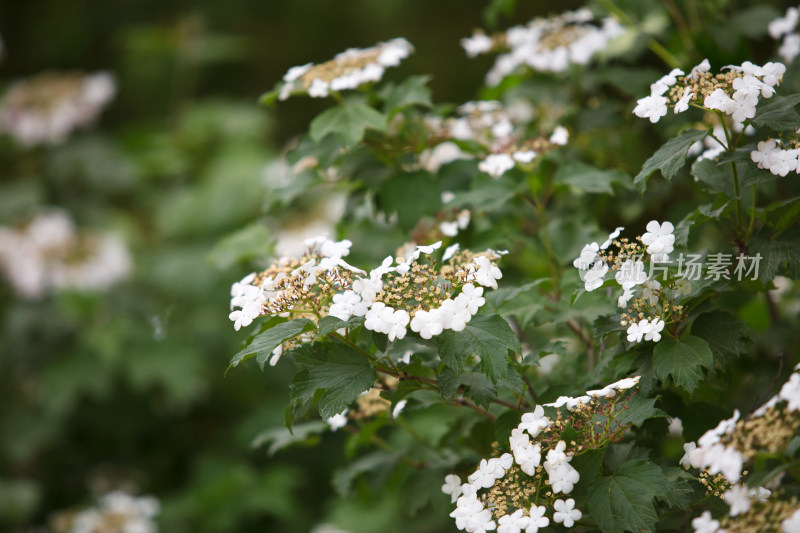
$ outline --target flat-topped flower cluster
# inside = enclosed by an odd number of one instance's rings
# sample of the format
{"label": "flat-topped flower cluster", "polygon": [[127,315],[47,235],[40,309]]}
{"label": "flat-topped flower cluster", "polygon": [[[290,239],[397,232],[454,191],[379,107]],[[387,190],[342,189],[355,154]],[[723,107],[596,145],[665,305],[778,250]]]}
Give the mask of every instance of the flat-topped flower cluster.
{"label": "flat-topped flower cluster", "polygon": [[250,274],[232,286],[230,318],[237,330],[252,323],[258,316],[275,315],[316,320],[324,316],[332,316],[346,321],[354,317],[364,317],[364,328],[387,334],[390,341],[404,338],[409,328],[427,340],[446,330],[461,331],[484,304],[483,288],[495,288],[502,275],[497,263],[503,253],[490,250],[477,254],[459,248],[457,244],[446,248],[440,263],[432,257],[441,246],[441,241],[427,246],[411,246],[397,257],[387,256],[380,265],[368,273],[345,262],[343,258],[349,254],[352,242],[348,240],[335,242],[324,237],[306,240],[307,250],[300,258],[282,256],[263,272]]}
{"label": "flat-topped flower cluster", "polygon": [[[658,342],[662,337],[661,332],[668,323],[681,321],[683,306],[673,304],[665,286],[646,272],[645,260],[649,260],[651,271],[660,263],[666,263],[674,249],[675,236],[673,223],[653,220],[646,225],[646,232],[632,241],[620,237],[623,227],[616,228],[603,243],[593,242],[584,246],[579,256],[573,262],[573,266],[578,269],[586,291],[592,291],[602,286],[608,273],[615,272],[614,278],[624,291],[617,299],[617,306],[623,309],[620,324],[627,327],[627,341],[634,343],[645,341]],[[641,287],[641,294],[637,295],[637,287]]]}
{"label": "flat-topped flower cluster", "polygon": [[[550,517],[546,516],[552,506],[552,521],[570,529],[583,516],[572,498],[564,499],[557,496],[570,494],[580,479],[580,474],[570,463],[575,455],[605,446],[621,438],[630,426],[617,423],[616,418],[625,410],[639,380],[639,376],[627,378],[579,397],[560,397],[557,401],[543,406],[556,408],[567,407],[568,413],[565,418],[559,410],[554,418],[546,416],[542,405],[536,406],[533,412],[523,414],[519,425],[512,430],[508,444],[510,452],[490,459],[482,459],[476,471],[469,475],[465,484],[457,475],[447,475],[442,491],[451,495],[451,503],[456,503],[456,508],[451,514],[459,530],[475,533],[496,530],[500,533],[535,533],[550,524]],[[568,443],[561,438],[561,433],[568,426],[574,429],[577,436]],[[606,422],[599,431],[593,427],[601,418]]]}
{"label": "flat-topped flower cluster", "polygon": [[722,497],[729,507],[728,515],[719,520],[711,518],[711,513],[707,511],[693,521],[695,531],[706,533],[748,531],[747,527],[759,524],[766,531],[796,532],[800,526],[800,502],[794,497],[782,500],[771,498],[772,492],[762,487],[748,488],[743,478],[747,475],[746,465],[753,462],[761,452],[774,456],[783,454],[800,429],[800,364],[778,393],[753,412],[749,417],[742,418],[736,409],[732,418],[721,421],[716,427],[705,432],[696,443],[692,442],[683,445],[686,453],[680,463],[686,468],[693,467],[702,471],[700,480],[707,486],[708,492]]}
{"label": "flat-topped flower cluster", "polygon": [[[486,100],[465,103],[457,108],[457,116],[445,118],[435,116],[427,117],[426,122],[436,138],[447,141],[451,140],[472,141],[482,145],[490,152],[479,164],[479,169],[496,178],[518,165],[527,165],[541,155],[566,144],[569,138],[569,131],[558,125],[549,136],[525,137],[524,127],[531,118],[531,112],[525,109],[521,110],[506,107],[501,102]],[[467,156],[459,151],[452,159]]]}
{"label": "flat-topped flower cluster", "polygon": [[739,65],[728,65],[724,73],[714,74],[710,72],[710,62],[705,59],[687,74],[681,69],[674,69],[651,85],[651,94],[638,100],[633,112],[636,116],[649,119],[652,123],[656,123],[667,114],[669,106],[676,115],[688,110],[690,106],[719,111],[731,117],[735,129],[740,130],[744,122],[754,117],[759,98],[771,98],[775,93],[775,89],[780,83],[787,68],[782,63],[772,62],[759,66],[747,61]]}
{"label": "flat-topped flower cluster", "polygon": [[486,82],[488,86],[496,86],[507,76],[522,67],[528,67],[536,71],[549,72],[563,72],[573,65],[586,65],[593,56],[607,48],[609,41],[623,33],[623,28],[615,18],[609,17],[596,21],[592,12],[586,8],[547,18],[537,18],[522,26],[515,26],[505,31],[488,36],[480,31],[475,32],[472,37],[462,39],[461,43],[469,58],[492,52],[501,52],[491,70],[487,73]]}
{"label": "flat-topped flower cluster", "polygon": [[0,226],[0,270],[18,293],[27,298],[38,298],[50,291],[70,290],[87,291],[103,291],[127,277],[132,270],[133,262],[125,244],[115,233],[79,231],[68,214],[60,210],[49,210],[39,214],[23,225],[12,227]]}
{"label": "flat-topped flower cluster", "polygon": [[0,105],[0,133],[7,133],[25,147],[62,143],[74,129],[91,124],[115,95],[116,85],[112,76],[104,72],[92,74],[47,72],[25,80],[20,81],[11,86],[4,96]]}
{"label": "flat-topped flower cluster", "polygon": [[338,54],[331,60],[318,64],[309,63],[301,66],[292,67],[283,77],[284,84],[280,87],[279,99],[284,100],[295,94],[305,94],[314,98],[323,98],[334,92],[356,89],[363,84],[380,81],[384,74],[386,68],[398,66],[402,60],[409,56],[415,49],[405,38],[397,38],[365,49],[351,48]]}

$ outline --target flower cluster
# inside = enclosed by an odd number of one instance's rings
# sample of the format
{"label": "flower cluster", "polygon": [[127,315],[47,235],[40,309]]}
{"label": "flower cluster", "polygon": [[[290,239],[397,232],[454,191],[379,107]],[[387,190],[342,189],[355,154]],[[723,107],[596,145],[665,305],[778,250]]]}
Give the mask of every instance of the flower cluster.
{"label": "flower cluster", "polygon": [[75,513],[65,513],[59,516],[54,520],[55,530],[62,533],[156,533],[158,529],[154,519],[159,512],[160,504],[156,498],[147,496],[137,497],[121,491],[114,491],[103,496],[100,500],[98,506]]}
{"label": "flower cluster", "polygon": [[[452,139],[477,142],[491,152],[479,164],[479,169],[496,178],[518,165],[527,165],[541,155],[567,143],[569,136],[568,129],[558,125],[550,136],[527,138],[521,130],[532,116],[529,110],[524,109],[506,108],[498,101],[478,101],[465,103],[457,109],[458,116],[453,118],[427,117],[427,124],[437,138],[447,140]],[[438,146],[447,146],[449,161],[467,157],[454,145],[446,141]]]}
{"label": "flower cluster", "polygon": [[461,43],[468,56],[472,57],[489,52],[504,52],[499,56],[486,78],[486,83],[491,86],[496,86],[507,76],[522,66],[526,66],[536,71],[551,72],[563,72],[573,64],[584,65],[596,54],[608,46],[609,41],[624,31],[615,18],[606,18],[594,23],[594,16],[589,9],[582,9],[547,18],[536,18],[524,26],[515,26],[501,33],[489,36],[479,31],[469,38],[462,39]]}
{"label": "flower cluster", "polygon": [[721,497],[729,507],[728,515],[720,520],[713,519],[708,511],[693,521],[695,531],[712,532],[725,531],[729,533],[747,530],[748,525],[765,524],[764,530],[789,532],[796,531],[800,523],[800,503],[795,499],[784,501],[769,498],[773,492],[762,487],[748,488],[742,479],[746,474],[746,465],[755,460],[759,452],[777,456],[783,453],[800,428],[800,364],[778,393],[746,418],[741,418],[737,409],[732,417],[722,421],[714,428],[705,432],[696,443],[692,442],[683,445],[686,453],[680,463],[687,468],[691,466],[702,471],[700,479],[707,487],[708,492]]}
{"label": "flower cluster", "polygon": [[[561,397],[555,402],[544,406],[558,408],[566,405],[570,413],[565,419],[559,411],[555,417],[546,416],[542,405],[536,407],[533,412],[523,414],[519,425],[512,430],[508,444],[510,452],[490,459],[482,459],[477,470],[468,476],[466,484],[457,475],[448,475],[442,488],[457,508],[449,515],[454,518],[458,529],[474,533],[496,530],[500,533],[534,533],[549,525],[548,508],[552,506],[552,522],[571,528],[582,516],[573,499],[558,497],[570,494],[580,479],[580,474],[570,463],[575,455],[605,446],[621,438],[629,426],[616,423],[616,417],[625,410],[632,395],[630,391],[638,384],[639,376],[624,379],[600,389],[591,391],[577,398]],[[567,444],[560,436],[566,427],[574,428],[578,435]],[[608,422],[600,432],[588,429],[602,418]]]}
{"label": "flower cluster", "polygon": [[[439,269],[435,260],[422,261],[423,256],[429,256],[441,247],[441,241],[429,246],[413,246],[404,254],[386,257],[381,264],[368,273],[346,263],[342,258],[348,255],[352,243],[348,240],[336,242],[323,237],[307,240],[307,251],[299,258],[284,256],[263,272],[250,274],[231,287],[231,318],[237,330],[252,323],[260,315],[275,315],[316,320],[327,315],[346,321],[353,317],[364,317],[364,328],[388,335],[390,341],[404,338],[409,328],[427,340],[446,330],[461,331],[484,304],[483,287],[496,288],[502,273],[496,264],[502,253],[489,250],[477,255],[465,250],[459,252],[457,244],[447,248],[442,258],[443,264]],[[274,366],[283,350],[280,346],[269,363]]]}
{"label": "flower cluster", "polygon": [[40,214],[21,227],[0,227],[0,269],[18,293],[27,298],[39,298],[49,290],[103,291],[130,275],[133,263],[126,247],[116,234],[79,232],[70,217],[64,212],[56,210]]}
{"label": "flower cluster", "polygon": [[0,104],[0,131],[9,134],[26,147],[63,142],[74,129],[91,124],[114,96],[116,89],[114,79],[110,74],[103,72],[89,75],[78,73],[45,73],[16,83],[8,90]]}
{"label": "flower cluster", "polygon": [[800,155],[800,146],[796,139],[788,140],[770,138],[757,144],[757,150],[751,151],[751,159],[760,168],[768,170],[774,175],[784,177],[790,172],[798,172],[798,158]]}
{"label": "flower cluster", "polygon": [[[660,282],[654,279],[645,271],[645,262],[640,258],[649,256],[652,271],[658,264],[667,262],[674,247],[674,226],[668,221],[663,223],[653,220],[647,224],[645,233],[632,242],[619,236],[624,227],[617,227],[601,245],[595,242],[585,245],[580,254],[573,262],[573,266],[579,270],[586,291],[592,291],[602,286],[608,273],[615,272],[614,278],[624,291],[617,299],[618,307],[624,308],[620,324],[627,327],[627,340],[635,344],[643,340],[658,342],[661,338],[661,333],[667,323],[679,321],[682,313],[682,306],[672,304]],[[637,296],[637,287],[641,287],[641,294]]]}
{"label": "flower cluster", "polygon": [[746,120],[752,119],[755,115],[759,97],[769,98],[775,94],[775,87],[779,85],[786,70],[782,63],[767,63],[762,67],[746,61],[740,66],[732,65],[726,66],[727,72],[716,74],[710,73],[710,63],[706,59],[692,69],[687,76],[682,69],[674,69],[651,85],[651,95],[638,100],[633,112],[636,116],[649,119],[654,124],[666,115],[670,105],[676,115],[689,109],[690,105],[707,109],[720,111],[731,117],[736,129],[740,129]]}
{"label": "flower cluster", "polygon": [[778,53],[787,63],[791,63],[800,53],[800,35],[798,32],[798,21],[800,21],[800,10],[796,7],[789,7],[784,16],[771,21],[768,26],[768,30],[771,37],[776,40],[782,38],[782,42],[779,48]]}
{"label": "flower cluster", "polygon": [[306,94],[313,98],[325,98],[332,92],[355,89],[363,84],[380,81],[386,68],[398,66],[402,60],[409,56],[415,49],[405,38],[397,38],[390,41],[379,43],[373,47],[362,49],[352,48],[338,54],[331,60],[318,64],[311,63],[290,68],[283,78],[284,83],[280,88],[279,99],[284,100],[295,94]]}

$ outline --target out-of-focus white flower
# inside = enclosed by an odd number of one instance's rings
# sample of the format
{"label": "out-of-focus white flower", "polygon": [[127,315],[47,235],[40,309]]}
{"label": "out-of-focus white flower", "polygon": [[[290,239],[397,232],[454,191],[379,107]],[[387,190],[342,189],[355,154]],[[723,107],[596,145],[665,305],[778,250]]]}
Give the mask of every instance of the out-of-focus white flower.
{"label": "out-of-focus white flower", "polygon": [[695,533],[716,533],[719,529],[720,524],[718,520],[713,519],[709,511],[704,511],[701,516],[692,520],[692,524]]}

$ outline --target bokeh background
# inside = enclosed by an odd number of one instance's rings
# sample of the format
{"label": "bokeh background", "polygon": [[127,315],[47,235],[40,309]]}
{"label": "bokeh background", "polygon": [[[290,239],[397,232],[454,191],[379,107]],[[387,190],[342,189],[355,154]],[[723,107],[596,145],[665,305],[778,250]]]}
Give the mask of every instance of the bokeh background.
{"label": "bokeh background", "polygon": [[[161,532],[308,532],[326,522],[357,531],[451,531],[447,497],[421,502],[391,483],[378,493],[361,483],[358,501],[342,498],[336,488],[348,483],[346,435],[332,433],[322,436],[324,446],[286,450],[273,457],[251,443],[263,430],[283,425],[289,367],[237,369],[225,375],[228,361],[244,340],[227,319],[230,284],[248,272],[247,260],[269,253],[268,248],[244,257],[223,238],[257,220],[268,218],[267,227],[286,226],[312,202],[298,197],[278,209],[269,187],[281,178],[280,153],[329,102],[296,97],[271,109],[257,105],[259,94],[272,88],[290,66],[329,59],[336,52],[402,36],[412,42],[418,51],[386,77],[399,80],[410,74],[430,74],[435,101],[460,103],[477,97],[491,58],[468,59],[457,42],[477,27],[504,28],[535,16],[580,7],[578,2],[446,0],[271,1],[57,0],[1,0],[0,35],[5,46],[0,64],[0,89],[7,90],[15,81],[48,71],[112,72],[118,93],[95,125],[57,146],[23,150],[7,137],[0,138],[0,224],[10,227],[47,206],[63,208],[80,227],[113,231],[123,237],[135,262],[130,277],[106,292],[57,291],[34,299],[21,298],[7,282],[0,282],[0,531],[47,531],[57,526],[59,513],[91,505],[96,497],[118,488],[159,498]],[[435,511],[408,517],[406,511],[430,504]],[[786,5],[774,1],[775,14]]]}

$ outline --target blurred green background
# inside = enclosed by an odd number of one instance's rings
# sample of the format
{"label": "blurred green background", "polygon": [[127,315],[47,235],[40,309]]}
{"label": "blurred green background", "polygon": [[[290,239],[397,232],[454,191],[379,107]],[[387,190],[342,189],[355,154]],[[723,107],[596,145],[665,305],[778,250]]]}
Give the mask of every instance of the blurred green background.
{"label": "blurred green background", "polygon": [[141,0],[79,1],[0,0],[0,34],[5,48],[0,67],[0,89],[7,90],[15,81],[47,71],[110,71],[117,80],[117,95],[93,128],[75,133],[64,145],[23,150],[6,137],[0,138],[0,224],[12,225],[49,205],[66,209],[80,227],[110,229],[124,236],[136,263],[132,277],[104,294],[60,292],[32,301],[18,297],[5,281],[0,288],[0,531],[45,531],[58,512],[92,505],[95,497],[116,488],[157,496],[162,501],[161,532],[303,532],[326,520],[360,531],[450,530],[446,496],[434,502],[439,521],[402,519],[406,495],[388,492],[363,495],[361,505],[340,500],[330,482],[333,471],[346,463],[341,435],[328,433],[323,448],[282,452],[273,459],[249,444],[261,430],[282,425],[290,369],[282,365],[262,373],[250,367],[223,375],[228,361],[245,337],[226,319],[229,285],[250,270],[223,250],[211,253],[220,239],[263,215],[271,166],[286,141],[306,130],[309,120],[329,104],[324,101],[294,98],[273,109],[258,108],[257,98],[294,65],[325,60],[342,50],[402,36],[413,42],[418,52],[388,75],[389,80],[430,73],[436,101],[461,102],[475,97],[492,59],[468,60],[457,41],[490,20],[504,28],[551,9],[547,3],[526,3],[513,10],[513,2],[392,0],[349,2],[231,0],[226,2]]}

